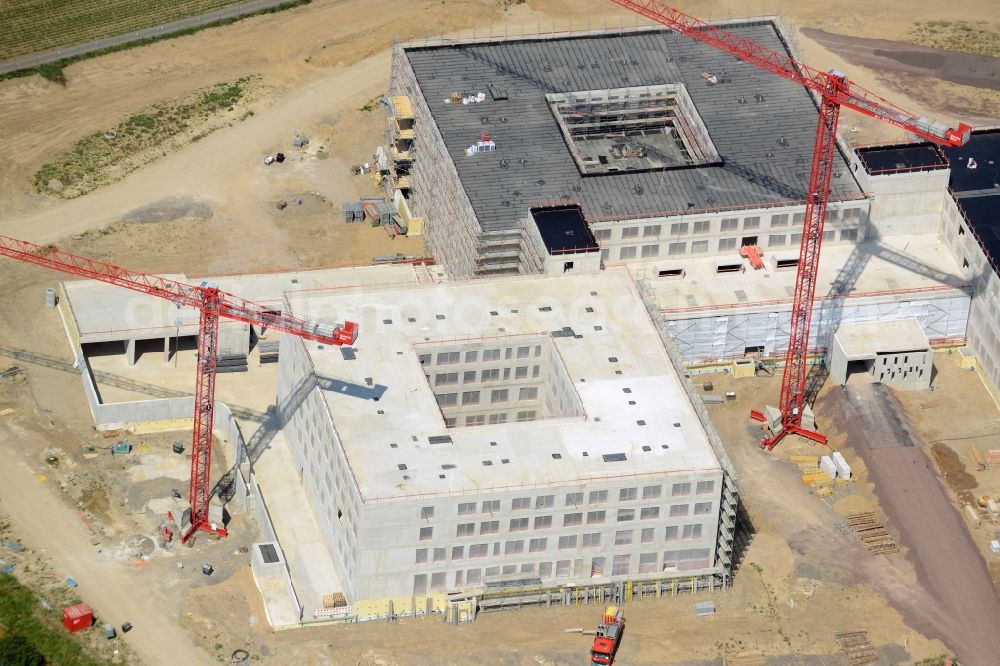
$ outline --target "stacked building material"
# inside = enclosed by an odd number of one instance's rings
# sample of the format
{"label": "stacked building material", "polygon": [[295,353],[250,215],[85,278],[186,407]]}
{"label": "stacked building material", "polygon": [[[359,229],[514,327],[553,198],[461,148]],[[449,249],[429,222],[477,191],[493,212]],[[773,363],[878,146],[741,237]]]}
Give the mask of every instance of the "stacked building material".
{"label": "stacked building material", "polygon": [[216,373],[225,373],[248,372],[247,360],[247,356],[243,354],[233,354],[231,355],[221,355],[217,357]]}
{"label": "stacked building material", "polygon": [[837,477],[837,468],[831,456],[826,455],[820,458],[820,469],[828,475],[831,480]]}
{"label": "stacked building material", "polygon": [[878,661],[878,655],[877,651],[869,639],[867,631],[857,630],[838,632],[834,635],[838,644],[847,657],[851,665],[854,666],[871,663]]}
{"label": "stacked building material", "polygon": [[278,362],[279,350],[279,341],[260,341],[258,344],[258,348],[260,356],[260,362],[261,364]]}
{"label": "stacked building material", "polygon": [[846,480],[850,480],[851,476],[851,469],[843,455],[839,452],[834,452],[831,457],[836,468],[837,475]]}
{"label": "stacked building material", "polygon": [[873,555],[887,554],[899,552],[899,547],[886,529],[883,522],[877,517],[874,511],[850,514],[847,518],[847,524],[859,537],[868,551]]}
{"label": "stacked building material", "polygon": [[344,202],[342,205],[342,209],[344,217],[345,223],[353,223],[356,221],[360,221],[355,219],[355,213],[354,204],[351,202]]}

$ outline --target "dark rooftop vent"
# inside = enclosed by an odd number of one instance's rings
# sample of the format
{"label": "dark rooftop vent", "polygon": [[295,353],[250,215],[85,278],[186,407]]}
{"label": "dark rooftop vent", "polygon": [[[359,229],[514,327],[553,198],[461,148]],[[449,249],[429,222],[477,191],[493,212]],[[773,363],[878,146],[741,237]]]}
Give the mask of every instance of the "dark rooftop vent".
{"label": "dark rooftop vent", "polygon": [[341,346],[340,350],[344,360],[355,360],[356,358],[355,350],[351,347],[347,346]]}
{"label": "dark rooftop vent", "polygon": [[405,464],[398,464],[397,466],[400,471],[404,471],[407,469],[407,465]]}
{"label": "dark rooftop vent", "polygon": [[604,462],[620,462],[628,460],[625,453],[614,453],[612,454],[603,454],[602,458]]}
{"label": "dark rooftop vent", "polygon": [[260,552],[264,562],[268,564],[272,563],[276,563],[280,561],[275,548],[273,544],[260,544],[259,546]]}
{"label": "dark rooftop vent", "polygon": [[443,435],[441,436],[429,436],[428,440],[431,445],[444,444],[452,444],[453,442],[451,435]]}
{"label": "dark rooftop vent", "polygon": [[442,464],[441,467],[444,470],[456,469],[456,465],[452,464]]}

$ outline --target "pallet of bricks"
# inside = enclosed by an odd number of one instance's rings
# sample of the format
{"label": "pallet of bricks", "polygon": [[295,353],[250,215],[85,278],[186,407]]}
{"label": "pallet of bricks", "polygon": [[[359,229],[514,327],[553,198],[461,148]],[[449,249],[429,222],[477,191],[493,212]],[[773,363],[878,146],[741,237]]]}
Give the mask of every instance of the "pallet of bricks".
{"label": "pallet of bricks", "polygon": [[892,537],[887,531],[883,523],[879,520],[874,511],[850,514],[847,518],[847,524],[858,536],[868,551],[875,555],[896,553],[900,550]]}
{"label": "pallet of bricks", "polygon": [[853,666],[878,662],[878,652],[869,639],[867,631],[856,630],[839,632],[835,633],[835,638],[842,651],[847,655],[849,662]]}
{"label": "pallet of bricks", "polygon": [[803,484],[809,486],[811,493],[821,497],[832,495],[835,481],[825,472],[820,469],[819,463],[820,457],[813,455],[792,455],[789,459],[791,463],[797,466],[800,471],[800,478]]}

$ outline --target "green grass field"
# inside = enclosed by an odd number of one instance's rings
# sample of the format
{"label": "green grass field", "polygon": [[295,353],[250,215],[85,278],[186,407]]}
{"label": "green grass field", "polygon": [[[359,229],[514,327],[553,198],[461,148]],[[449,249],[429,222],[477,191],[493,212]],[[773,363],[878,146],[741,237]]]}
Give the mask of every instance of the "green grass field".
{"label": "green grass field", "polygon": [[236,4],[239,0],[171,0],[167,2],[160,0],[0,0],[0,61],[47,50],[134,31]]}
{"label": "green grass field", "polygon": [[[2,630],[0,638],[0,663],[35,665],[56,664],[63,666],[89,666],[109,663],[103,660],[89,656],[82,640],[73,637],[61,626],[61,608],[45,609],[40,605],[38,597],[11,576],[0,573],[0,626]],[[90,628],[88,632],[98,632],[100,628]]]}

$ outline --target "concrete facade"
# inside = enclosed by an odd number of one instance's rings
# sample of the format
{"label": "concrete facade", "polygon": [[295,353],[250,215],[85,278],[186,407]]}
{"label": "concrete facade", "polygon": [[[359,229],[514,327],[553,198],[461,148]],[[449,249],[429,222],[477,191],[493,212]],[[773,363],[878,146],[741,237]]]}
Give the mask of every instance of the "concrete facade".
{"label": "concrete facade", "polygon": [[925,389],[930,387],[933,363],[933,352],[927,337],[915,318],[885,322],[848,323],[838,326],[829,348],[827,365],[830,373],[830,378],[835,384],[843,386],[853,377],[861,375],[870,383],[881,383],[904,389]]}
{"label": "concrete facade", "polygon": [[[721,465],[714,442],[667,357],[625,272],[604,272],[599,297],[585,276],[468,284],[419,290],[296,300],[292,305],[299,313],[332,309],[362,320],[368,343],[359,337],[355,360],[344,361],[339,353],[283,336],[278,403],[297,405],[286,417],[288,437],[305,489],[349,600],[449,592],[487,594],[493,587],[514,584],[549,590],[563,584],[598,585],[615,581],[707,578],[721,585],[727,581],[737,499],[727,460]],[[513,403],[515,387],[525,403],[500,409],[492,402],[496,391]],[[461,336],[475,331],[479,336],[454,342],[436,339],[442,331]],[[334,375],[348,388],[320,388]],[[391,382],[380,371],[387,362],[394,368]],[[364,399],[364,387],[376,392],[378,401]],[[485,324],[500,336],[483,338]],[[473,297],[487,310],[471,311]],[[627,343],[604,347],[606,341],[629,339]],[[381,304],[372,314],[372,296]]]}
{"label": "concrete facade", "polygon": [[[385,153],[394,157],[385,164],[383,184],[390,196],[402,191],[414,213],[426,218],[427,244],[433,256],[456,278],[514,273],[556,272],[543,249],[533,242],[529,207],[578,202],[601,245],[604,264],[671,257],[735,254],[742,244],[754,243],[766,248],[797,248],[817,110],[809,93],[794,84],[756,77],[752,67],[661,29],[638,28],[542,36],[394,45]],[[628,169],[582,178],[571,141],[550,107],[556,97],[570,106],[594,102],[621,106],[665,88],[679,91],[677,133],[700,137],[709,150],[685,140],[692,169]],[[850,243],[863,238],[869,205],[844,159],[835,171],[826,243]],[[725,27],[782,51],[790,48],[776,20],[735,21]],[[485,129],[495,141],[495,150],[469,157],[465,151]],[[709,86],[700,74],[706,70],[721,72],[724,80],[719,86]],[[462,98],[486,91],[480,101],[463,102]],[[641,142],[643,132],[621,134]],[[617,141],[612,131],[601,142]]]}

